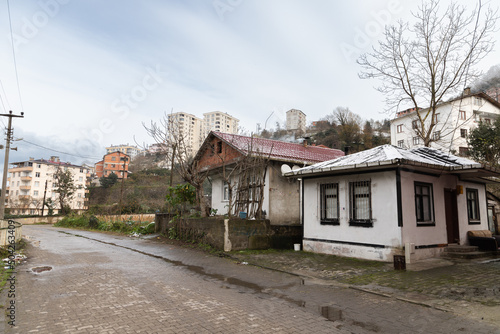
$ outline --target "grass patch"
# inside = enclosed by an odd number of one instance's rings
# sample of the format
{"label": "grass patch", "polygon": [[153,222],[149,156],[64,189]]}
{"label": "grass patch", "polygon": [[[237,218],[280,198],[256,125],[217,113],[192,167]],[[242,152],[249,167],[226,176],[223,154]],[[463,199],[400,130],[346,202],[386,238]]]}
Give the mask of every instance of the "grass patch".
{"label": "grass patch", "polygon": [[65,217],[53,225],[56,227],[66,227],[89,230],[109,231],[127,234],[150,234],[155,232],[155,226],[154,222],[139,222],[131,220],[107,222],[98,220],[94,215],[74,215]]}

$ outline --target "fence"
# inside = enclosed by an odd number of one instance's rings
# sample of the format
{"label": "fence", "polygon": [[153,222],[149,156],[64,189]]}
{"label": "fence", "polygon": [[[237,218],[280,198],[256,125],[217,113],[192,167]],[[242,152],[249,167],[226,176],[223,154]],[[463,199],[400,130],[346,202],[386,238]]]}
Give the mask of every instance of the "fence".
{"label": "fence", "polygon": [[0,246],[6,246],[11,244],[12,236],[15,236],[15,241],[16,243],[20,241],[22,237],[22,224],[18,222],[11,220],[0,220]]}

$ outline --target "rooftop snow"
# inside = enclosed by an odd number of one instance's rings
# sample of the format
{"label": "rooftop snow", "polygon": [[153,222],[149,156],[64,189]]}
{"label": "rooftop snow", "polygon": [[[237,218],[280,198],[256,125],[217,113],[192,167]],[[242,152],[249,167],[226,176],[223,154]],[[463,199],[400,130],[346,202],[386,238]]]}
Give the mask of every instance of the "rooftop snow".
{"label": "rooftop snow", "polygon": [[457,167],[481,167],[482,165],[472,160],[452,155],[446,154],[439,150],[427,147],[422,147],[408,150],[390,145],[383,145],[374,148],[328,161],[322,162],[287,173],[288,176],[310,173],[314,173],[324,171],[330,169],[347,169],[379,164],[391,164],[399,162],[414,163],[450,168]]}

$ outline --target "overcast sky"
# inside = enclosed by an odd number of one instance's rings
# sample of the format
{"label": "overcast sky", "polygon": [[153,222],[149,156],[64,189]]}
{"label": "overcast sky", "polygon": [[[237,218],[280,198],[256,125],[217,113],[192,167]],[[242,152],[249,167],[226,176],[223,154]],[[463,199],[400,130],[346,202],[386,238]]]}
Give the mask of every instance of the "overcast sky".
{"label": "overcast sky", "polygon": [[[257,123],[263,127],[268,116],[267,129],[274,127],[276,122],[284,123],[286,111],[292,108],[300,109],[306,114],[308,123],[323,117],[339,106],[348,107],[364,119],[380,119],[393,117],[384,113],[383,96],[372,88],[378,83],[357,78],[360,68],[355,61],[360,54],[367,51],[381,38],[384,24],[408,17],[411,10],[416,10],[419,1],[247,0],[151,0],[145,1],[119,0],[54,0],[10,1],[10,8],[18,82],[16,76],[6,0],[0,1],[0,80],[1,112],[25,113],[24,119],[14,119],[15,137],[25,139],[14,143],[18,151],[12,151],[10,162],[31,158],[47,158],[54,154],[74,163],[94,163],[103,157],[105,146],[116,144],[152,143],[141,123],[162,118],[165,112],[186,112],[202,117],[202,113],[218,110],[236,117],[248,132],[255,132]],[[481,64],[484,71],[500,62],[499,52],[495,51]]]}

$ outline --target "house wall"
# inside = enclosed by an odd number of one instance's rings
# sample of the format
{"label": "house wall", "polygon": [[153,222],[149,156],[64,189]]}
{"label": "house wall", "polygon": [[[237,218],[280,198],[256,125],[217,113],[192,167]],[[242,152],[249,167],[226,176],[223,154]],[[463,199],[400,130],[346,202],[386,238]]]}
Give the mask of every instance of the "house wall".
{"label": "house wall", "polygon": [[[402,254],[401,229],[398,225],[396,189],[396,175],[394,170],[385,172],[338,176],[313,179],[304,179],[304,237],[303,246],[306,251],[385,261],[392,261],[393,254]],[[349,225],[349,182],[371,180],[371,200],[373,223],[373,227],[357,227]],[[320,183],[339,183],[340,225],[321,225],[320,220]]]}
{"label": "house wall", "polygon": [[[301,225],[300,214],[300,186],[299,181],[285,178],[281,174],[280,167],[281,163],[271,163],[267,170],[266,174],[264,190],[264,198],[262,210],[266,212],[266,218],[269,219],[272,225]],[[227,214],[229,201],[223,201],[223,179],[219,177],[212,177],[212,200],[211,207],[217,210],[217,214]],[[233,194],[236,194],[237,185],[234,185]]]}
{"label": "house wall", "polygon": [[[459,232],[460,244],[468,244],[467,235],[467,231],[472,230],[476,230],[487,229],[487,211],[484,185],[460,181],[457,177],[450,175],[434,176],[402,171],[401,173],[403,222],[403,244],[412,242],[415,246],[415,253],[411,255],[411,260],[417,260],[439,255],[444,249],[448,242],[446,225],[445,204],[444,198],[445,194],[445,189],[456,189],[458,185],[463,186],[463,194],[457,195],[457,202],[459,226]],[[433,199],[435,226],[417,226],[415,208],[414,181],[424,182],[433,184]],[[480,213],[481,223],[477,225],[470,225],[468,221],[468,217],[466,195],[466,188],[478,189],[480,208]]]}
{"label": "house wall", "polygon": [[266,180],[266,185],[269,185],[268,190],[264,193],[268,196],[268,200],[265,206],[269,219],[273,225],[300,225],[300,185],[298,179],[288,179],[281,175],[281,163],[272,163],[267,173],[268,180]]}

